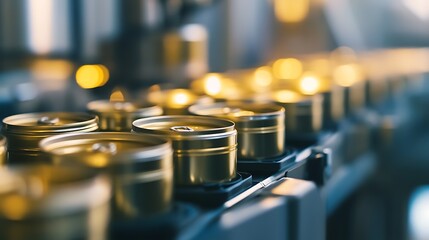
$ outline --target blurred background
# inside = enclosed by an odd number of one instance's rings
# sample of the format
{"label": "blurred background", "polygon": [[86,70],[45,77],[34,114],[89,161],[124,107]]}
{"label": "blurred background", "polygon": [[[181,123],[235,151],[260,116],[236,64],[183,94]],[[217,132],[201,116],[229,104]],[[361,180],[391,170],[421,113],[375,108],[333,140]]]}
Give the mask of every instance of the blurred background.
{"label": "blurred background", "polygon": [[[254,96],[273,90],[288,89],[311,95],[331,89],[333,85],[348,87],[362,81],[385,79],[401,79],[387,83],[387,90],[363,97],[379,112],[383,112],[380,122],[384,134],[392,134],[381,148],[375,172],[366,178],[366,183],[347,198],[338,209],[327,216],[327,239],[429,239],[429,187],[424,187],[429,183],[428,142],[427,114],[429,94],[426,77],[429,65],[429,1],[423,0],[155,0],[0,0],[0,117],[26,112],[51,111],[85,111],[88,101],[100,99],[143,101],[151,91],[175,88],[191,88],[196,92],[214,97],[232,98],[239,95],[244,88]],[[377,97],[384,98],[382,107],[370,101]],[[367,144],[371,147],[380,143],[369,137]],[[396,90],[406,85],[408,92]],[[373,116],[366,111],[365,118]]]}

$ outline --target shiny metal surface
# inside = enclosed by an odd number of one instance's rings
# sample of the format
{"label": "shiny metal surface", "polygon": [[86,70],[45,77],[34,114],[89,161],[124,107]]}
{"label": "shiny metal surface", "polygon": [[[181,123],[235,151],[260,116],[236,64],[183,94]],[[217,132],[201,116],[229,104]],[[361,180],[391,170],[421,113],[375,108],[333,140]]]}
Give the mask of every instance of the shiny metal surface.
{"label": "shiny metal surface", "polygon": [[106,239],[107,225],[109,214],[108,202],[110,198],[110,184],[107,177],[95,174],[94,172],[79,168],[38,166],[34,167],[4,169],[0,170],[2,181],[0,188],[0,238],[6,240],[11,239],[15,240],[36,239],[57,239],[61,240],[82,239],[100,240]]}
{"label": "shiny metal surface", "polygon": [[174,151],[173,157],[174,163],[174,176],[176,185],[197,185],[209,183],[217,183],[232,180],[236,174],[237,144],[237,132],[234,128],[234,123],[230,121],[226,120],[209,117],[189,116],[160,116],[140,119],[133,122],[133,132],[142,133],[171,139]]}
{"label": "shiny metal surface", "polygon": [[163,111],[161,107],[154,105],[146,105],[136,104],[128,102],[115,102],[104,100],[99,100],[88,103],[87,108],[89,112],[98,116],[99,120],[99,129],[103,131],[119,131],[128,132],[131,130],[133,121],[139,118],[162,115]]}
{"label": "shiny metal surface", "polygon": [[6,160],[7,143],[6,138],[4,136],[0,135],[0,165],[4,165]]}
{"label": "shiny metal surface", "polygon": [[173,170],[171,145],[169,141],[157,137],[130,133],[108,132],[101,133],[90,133],[64,134],[44,139],[40,143],[40,147],[52,164],[59,165],[81,165],[107,173],[111,176],[113,187],[113,197],[111,201],[113,219],[137,217],[145,217],[165,212],[170,209],[172,200],[173,180]]}
{"label": "shiny metal surface", "polygon": [[7,139],[8,145],[7,162],[12,164],[21,163],[36,163],[43,160],[38,158],[40,154],[40,150],[38,145],[40,140],[47,137],[63,133],[78,132],[90,132],[98,130],[98,117],[84,113],[52,112],[46,112],[44,113],[29,113],[10,116],[3,119],[2,133]]}
{"label": "shiny metal surface", "polygon": [[287,134],[308,133],[316,133],[320,130],[322,126],[323,112],[323,98],[321,95],[309,96],[298,95],[296,92],[293,98],[280,98],[277,96],[280,91],[278,92],[273,92],[272,97],[272,101],[281,106],[285,108],[285,122],[286,130]]}
{"label": "shiny metal surface", "polygon": [[248,159],[259,159],[273,157],[283,154],[284,150],[285,132],[285,111],[282,107],[272,104],[253,104],[242,102],[235,103],[225,103],[207,104],[193,105],[188,109],[192,114],[206,116],[213,116],[230,120],[235,123],[238,134],[238,157]]}

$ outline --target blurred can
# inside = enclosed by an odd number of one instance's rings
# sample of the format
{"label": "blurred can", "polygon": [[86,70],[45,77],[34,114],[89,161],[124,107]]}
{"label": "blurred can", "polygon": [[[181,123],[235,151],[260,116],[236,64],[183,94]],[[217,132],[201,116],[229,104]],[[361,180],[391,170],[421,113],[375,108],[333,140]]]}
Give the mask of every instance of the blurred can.
{"label": "blurred can", "polygon": [[319,95],[309,96],[304,96],[298,93],[292,91],[286,90],[278,90],[280,91],[273,92],[271,96],[271,100],[277,104],[285,108],[285,124],[288,137],[292,135],[307,134],[313,134],[317,133],[321,130],[322,126],[323,112],[323,96]]}
{"label": "blurred can", "polygon": [[39,158],[40,154],[39,141],[50,136],[64,133],[77,132],[90,132],[98,130],[98,117],[84,113],[50,112],[46,112],[44,113],[29,113],[10,116],[3,119],[3,123],[2,132],[7,139],[8,144],[7,155],[7,163],[13,164],[24,163],[36,163],[44,160]]}
{"label": "blurred can", "polygon": [[0,135],[0,165],[4,165],[5,164],[6,156],[7,145],[6,138],[4,136]]}
{"label": "blurred can", "polygon": [[137,119],[146,117],[162,115],[163,112],[161,107],[154,105],[146,104],[148,105],[136,104],[128,102],[114,102],[106,100],[100,100],[88,103],[87,108],[89,112],[98,116],[99,120],[99,129],[102,131],[120,131],[129,132],[132,127],[132,122]]}
{"label": "blurred can", "polygon": [[11,240],[44,239],[68,240],[77,239],[84,239],[97,240],[106,239],[107,226],[109,215],[110,184],[108,178],[84,169],[42,166],[1,169],[0,174],[2,181],[0,188],[0,239]]}
{"label": "blurred can", "polygon": [[77,133],[54,136],[41,141],[39,146],[53,164],[66,165],[81,165],[107,173],[112,179],[113,188],[112,213],[114,219],[140,217],[146,217],[165,212],[169,210],[171,206],[173,185],[173,171],[171,143],[164,139],[150,136],[116,132],[102,132],[97,133]]}
{"label": "blurred can", "polygon": [[192,114],[206,116],[211,116],[228,119],[235,123],[238,134],[238,157],[246,159],[260,159],[278,156],[284,153],[285,129],[285,111],[283,107],[272,104],[251,104],[243,102],[238,102],[234,103],[223,103],[207,104],[193,105],[188,109]]}
{"label": "blurred can", "polygon": [[156,104],[162,107],[164,115],[185,115],[189,114],[188,109],[191,105],[202,103],[208,103],[215,102],[211,97],[198,95],[187,89],[168,89],[162,90],[155,88],[151,88],[147,94],[147,101],[153,104]]}
{"label": "blurred can", "polygon": [[211,117],[189,116],[161,116],[159,117],[151,117],[137,120],[133,122],[133,131],[139,133],[143,133],[155,136],[160,136],[171,139],[173,146],[174,153],[173,155],[175,184],[184,186],[188,185],[200,185],[208,183],[217,183],[226,182],[232,180],[236,175],[237,145],[237,132],[234,127],[234,123],[230,121]]}

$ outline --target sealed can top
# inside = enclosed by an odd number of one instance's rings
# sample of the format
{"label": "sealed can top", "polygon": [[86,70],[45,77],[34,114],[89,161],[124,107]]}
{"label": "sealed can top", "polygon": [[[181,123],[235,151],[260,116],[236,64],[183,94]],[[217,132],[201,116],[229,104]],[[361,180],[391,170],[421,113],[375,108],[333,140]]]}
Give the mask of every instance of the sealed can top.
{"label": "sealed can top", "polygon": [[93,113],[105,115],[121,113],[128,113],[136,115],[141,117],[150,116],[154,116],[161,115],[163,112],[161,107],[151,104],[140,104],[129,102],[112,101],[106,100],[99,100],[97,101],[93,101],[87,104],[87,109]]}
{"label": "sealed can top", "polygon": [[[171,162],[159,163],[155,163],[164,156],[172,153],[170,141],[161,138],[152,136],[143,136],[131,133],[111,132],[94,132],[92,133],[73,133],[58,135],[44,139],[39,144],[42,151],[57,156],[61,156],[76,159],[84,163],[89,166],[96,168],[103,168],[108,166],[125,165],[131,163],[139,163],[146,164],[146,170],[156,170],[160,168],[160,164],[164,167],[171,168]],[[100,154],[104,156],[103,158],[95,157]]]}
{"label": "sealed can top", "polygon": [[232,121],[210,117],[175,115],[169,116],[151,117],[137,120],[133,122],[133,131],[136,132],[163,135],[167,135],[174,138],[203,138],[207,136],[212,137],[214,134],[219,136],[233,134],[235,131],[235,125]]}
{"label": "sealed can top", "polygon": [[3,119],[3,132],[7,133],[24,134],[30,135],[34,134],[55,133],[59,133],[77,131],[93,131],[98,129],[98,124],[97,126],[98,119],[97,117],[89,114],[83,113],[55,112],[46,112],[42,113],[34,113],[20,114],[7,117]]}
{"label": "sealed can top", "polygon": [[193,105],[188,110],[193,114],[197,115],[221,117],[230,119],[235,122],[241,121],[260,120],[272,118],[281,117],[284,115],[284,108],[280,106],[272,104],[243,103],[237,102],[232,103],[222,103]]}
{"label": "sealed can top", "polygon": [[0,170],[0,177],[3,181],[0,185],[0,218],[17,221],[32,218],[59,216],[84,211],[102,204],[107,203],[110,198],[110,183],[107,177],[98,174],[88,169],[75,168],[55,166],[31,166],[33,167],[5,168]]}

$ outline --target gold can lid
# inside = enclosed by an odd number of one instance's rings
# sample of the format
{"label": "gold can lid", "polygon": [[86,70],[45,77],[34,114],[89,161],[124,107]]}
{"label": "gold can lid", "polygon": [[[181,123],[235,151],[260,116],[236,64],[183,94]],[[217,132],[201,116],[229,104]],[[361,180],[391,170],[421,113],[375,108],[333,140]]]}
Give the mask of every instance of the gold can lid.
{"label": "gold can lid", "polygon": [[[152,170],[149,168],[159,168],[159,164],[154,163],[154,159],[160,159],[164,156],[172,153],[170,142],[166,139],[152,136],[143,136],[138,134],[118,132],[94,132],[92,133],[72,133],[53,136],[42,140],[39,145],[42,151],[55,156],[65,157],[69,159],[76,159],[84,163],[88,166],[98,168],[102,168],[113,165],[122,165],[139,162],[141,164],[147,163],[147,170]],[[164,167],[171,167],[171,163],[162,163]]]}
{"label": "gold can lid", "polygon": [[2,184],[0,184],[0,218],[16,221],[23,220],[35,217],[39,218],[41,217],[62,216],[88,210],[99,205],[109,202],[111,192],[110,185],[108,178],[88,169],[54,166],[33,166],[31,167],[9,168],[4,168],[0,170],[0,176],[2,180]]}
{"label": "gold can lid", "polygon": [[272,104],[263,104],[253,103],[237,102],[231,103],[224,102],[222,103],[193,105],[188,109],[192,114],[206,116],[213,116],[231,119],[233,122],[240,121],[250,121],[267,119],[271,118],[282,117],[284,114],[284,108],[280,106]]}
{"label": "gold can lid", "polygon": [[211,117],[192,116],[180,115],[167,116],[151,117],[137,120],[133,122],[133,131],[136,132],[160,135],[166,135],[175,138],[193,138],[195,139],[209,137],[207,136],[213,137],[217,135],[234,134],[235,132],[235,126],[234,122],[228,120]]}
{"label": "gold can lid", "polygon": [[94,131],[98,129],[98,117],[89,114],[83,113],[59,112],[42,112],[40,113],[29,113],[10,116],[3,119],[3,132],[9,134],[9,133],[16,134],[26,134],[30,135],[35,134],[54,134],[78,131]]}
{"label": "gold can lid", "polygon": [[92,101],[92,102],[88,103],[87,108],[90,112],[97,114],[104,115],[124,114],[128,114],[135,115],[141,117],[155,116],[162,115],[163,112],[161,107],[153,104],[141,104],[129,102],[114,101],[102,100]]}

